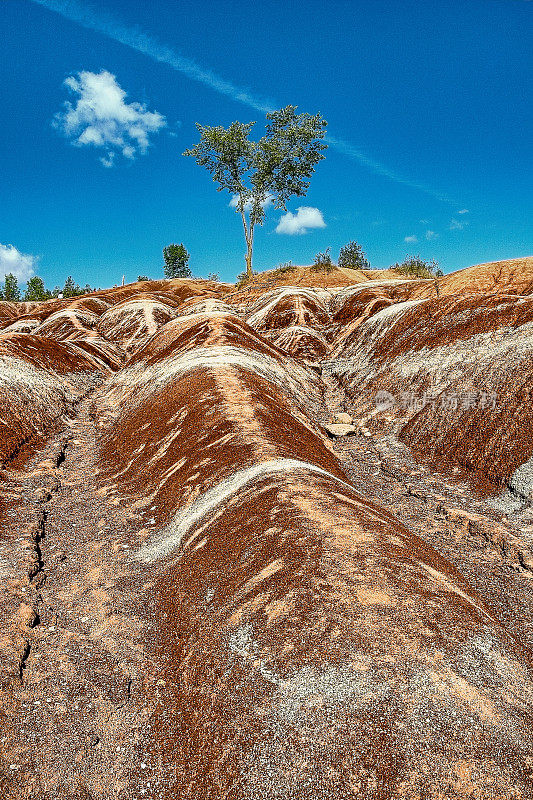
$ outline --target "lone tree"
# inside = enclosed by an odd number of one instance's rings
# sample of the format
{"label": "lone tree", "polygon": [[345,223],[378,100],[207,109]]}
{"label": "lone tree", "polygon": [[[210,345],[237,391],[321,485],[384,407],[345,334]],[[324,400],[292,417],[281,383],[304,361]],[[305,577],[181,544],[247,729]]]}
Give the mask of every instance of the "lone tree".
{"label": "lone tree", "polygon": [[296,114],[296,106],[289,105],[282,109],[266,114],[267,123],[265,135],[258,142],[250,141],[249,137],[255,122],[246,123],[234,122],[227,128],[196,125],[201,135],[200,141],[193,147],[185,151],[183,155],[193,157],[199,165],[206,168],[217,185],[217,191],[228,190],[232,195],[232,204],[241,216],[246,244],[245,258],[247,275],[252,276],[252,261],[254,230],[256,225],[262,225],[265,217],[265,207],[271,202],[276,209],[287,210],[286,203],[291,196],[304,196],[309,188],[310,180],[319,161],[324,158],[322,151],[328,147],[323,141],[328,123],[319,114],[311,115],[306,113]]}
{"label": "lone tree", "polygon": [[21,298],[17,279],[15,275],[11,273],[5,275],[5,279],[3,291],[0,289],[0,298],[10,302],[19,302]]}
{"label": "lone tree", "polygon": [[171,244],[163,249],[163,255],[165,263],[164,272],[166,278],[183,278],[192,277],[191,271],[188,265],[190,255],[183,244]]}
{"label": "lone tree", "polygon": [[350,241],[349,243],[343,246],[340,250],[338,262],[338,266],[342,268],[359,269],[368,269],[370,265],[365,256],[362,246],[355,241]]}

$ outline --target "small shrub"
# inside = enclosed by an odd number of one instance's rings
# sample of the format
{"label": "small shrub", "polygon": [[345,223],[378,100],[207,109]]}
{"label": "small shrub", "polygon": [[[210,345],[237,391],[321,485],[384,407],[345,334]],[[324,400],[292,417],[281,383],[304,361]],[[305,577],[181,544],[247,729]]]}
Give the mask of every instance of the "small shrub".
{"label": "small shrub", "polygon": [[314,262],[310,269],[314,272],[324,272],[328,273],[335,269],[335,266],[332,262],[330,254],[330,246],[324,252],[320,252],[316,254]]}
{"label": "small shrub", "polygon": [[208,274],[207,279],[208,281],[219,282],[220,278],[219,279],[219,274],[214,272],[212,272]]}
{"label": "small shrub", "polygon": [[396,263],[391,268],[409,277],[430,278],[435,278],[438,267],[438,263],[433,259],[426,261],[417,255],[418,256],[407,256],[401,264]]}
{"label": "small shrub", "polygon": [[249,274],[245,271],[237,275],[236,281],[235,285],[237,289],[243,288],[247,284],[254,278],[254,274]]}
{"label": "small shrub", "polygon": [[148,281],[150,280],[148,276],[143,275],[139,275],[137,279],[138,282],[144,281]]}
{"label": "small shrub", "polygon": [[290,261],[279,265],[272,271],[271,276],[275,278],[282,277],[288,274],[292,273],[296,271],[296,267]]}

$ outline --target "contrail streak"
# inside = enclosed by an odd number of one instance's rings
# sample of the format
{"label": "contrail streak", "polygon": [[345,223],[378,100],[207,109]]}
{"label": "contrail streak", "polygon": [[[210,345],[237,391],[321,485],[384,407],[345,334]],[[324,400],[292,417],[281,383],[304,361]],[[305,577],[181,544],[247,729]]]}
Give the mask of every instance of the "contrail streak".
{"label": "contrail streak", "polygon": [[143,32],[137,28],[124,25],[107,14],[77,0],[31,0],[35,3],[87,28],[100,33],[147,56],[153,60],[166,65],[194,80],[207,86],[220,93],[263,113],[271,112],[276,108],[266,101],[254,97],[248,92],[223,79],[212,72],[203,68],[191,59],[180,55],[170,48],[160,43],[154,37]]}
{"label": "contrail streak", "polygon": [[[108,14],[78,0],[31,0],[36,4],[58,14],[67,19],[106,36],[145,55],[155,61],[164,64],[219,93],[262,113],[274,111],[277,107],[265,99],[261,99],[202,67],[193,60],[181,55],[136,27],[126,26]],[[443,202],[451,202],[447,197],[420,183],[403,177],[386,166],[366,155],[352,144],[328,135],[325,140],[332,148],[345,155],[375,173],[391,180],[427,194]]]}

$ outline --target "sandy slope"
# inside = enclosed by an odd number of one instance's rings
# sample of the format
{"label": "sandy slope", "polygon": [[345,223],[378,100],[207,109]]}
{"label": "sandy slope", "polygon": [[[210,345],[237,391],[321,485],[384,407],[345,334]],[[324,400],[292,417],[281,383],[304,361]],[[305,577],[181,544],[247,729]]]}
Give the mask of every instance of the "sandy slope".
{"label": "sandy slope", "polygon": [[[21,307],[18,319],[34,317],[46,336],[6,332],[0,336],[2,418],[10,432],[2,457],[0,512],[2,700],[0,778],[2,796],[11,800],[70,800],[322,798],[524,800],[533,796],[533,513],[524,475],[513,485],[512,473],[533,454],[527,433],[530,332],[530,300],[508,294],[527,284],[526,264],[481,265],[443,279],[439,296],[425,295],[435,284],[381,275],[331,275],[335,285],[303,270],[277,286],[259,278],[242,291],[200,281],[164,281],[114,289],[70,304]],[[487,404],[439,411],[427,399],[422,405],[376,408],[376,391],[417,395],[435,384],[442,394],[496,385],[504,404],[498,412]],[[340,410],[352,413],[357,433],[333,442],[324,426]],[[518,505],[498,507],[476,488],[482,475],[493,496],[507,486]],[[6,328],[17,318],[10,305],[4,314]]]}

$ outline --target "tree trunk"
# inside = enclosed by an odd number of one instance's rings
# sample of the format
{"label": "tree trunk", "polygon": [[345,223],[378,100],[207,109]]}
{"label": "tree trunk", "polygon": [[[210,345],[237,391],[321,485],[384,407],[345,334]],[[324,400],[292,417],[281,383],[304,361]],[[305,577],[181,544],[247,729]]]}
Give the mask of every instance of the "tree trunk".
{"label": "tree trunk", "polygon": [[252,277],[252,263],[253,241],[253,236],[254,228],[251,222],[247,226],[244,210],[241,210],[241,214],[243,225],[247,249],[245,256],[246,268],[247,277]]}
{"label": "tree trunk", "polygon": [[245,254],[246,268],[247,276],[250,277],[252,276],[252,251],[251,246],[252,245],[248,244],[246,255]]}

